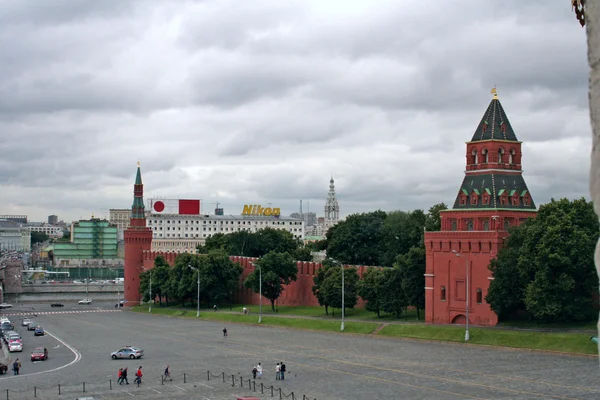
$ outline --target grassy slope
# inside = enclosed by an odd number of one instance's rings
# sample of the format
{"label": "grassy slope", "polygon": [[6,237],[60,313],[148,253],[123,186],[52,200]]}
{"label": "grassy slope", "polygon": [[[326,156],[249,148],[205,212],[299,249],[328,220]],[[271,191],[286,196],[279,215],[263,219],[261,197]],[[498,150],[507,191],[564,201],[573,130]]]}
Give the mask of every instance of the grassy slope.
{"label": "grassy slope", "polygon": [[[590,335],[582,333],[549,333],[478,328],[470,328],[470,343],[477,344],[588,354],[597,354],[598,346],[590,341]],[[340,313],[337,309],[334,317],[325,315],[323,307],[294,307],[280,306],[277,313],[273,313],[268,304],[263,306],[262,325],[340,332]],[[402,324],[392,323],[385,326],[377,334],[383,336],[459,342],[464,342],[464,327],[431,325],[426,325],[418,322],[413,310],[408,316],[409,323]],[[398,320],[389,315],[383,314],[384,318],[378,319],[375,314],[362,309],[347,311],[346,317],[360,321],[346,321],[344,333],[370,334],[381,324]],[[254,305],[245,306],[252,309],[252,315],[242,314],[243,305],[236,305],[230,309],[225,307],[224,312],[214,312],[209,309],[201,309],[201,319],[231,323],[239,323],[256,324],[258,319],[258,307]],[[151,313],[155,314],[196,318],[196,309],[163,307],[155,305]],[[134,311],[147,312],[147,306],[132,307]],[[298,316],[298,318],[278,317],[277,315]],[[585,324],[586,328],[596,323]],[[534,325],[539,328],[545,325]]]}

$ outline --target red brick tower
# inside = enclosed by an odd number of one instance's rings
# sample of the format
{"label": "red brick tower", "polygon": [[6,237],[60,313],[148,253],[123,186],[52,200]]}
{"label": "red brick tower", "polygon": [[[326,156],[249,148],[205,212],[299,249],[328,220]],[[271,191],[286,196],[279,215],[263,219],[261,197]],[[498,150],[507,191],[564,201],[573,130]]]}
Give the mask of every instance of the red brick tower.
{"label": "red brick tower", "polygon": [[152,230],[146,226],[145,210],[143,198],[143,187],[139,162],[134,187],[134,200],[131,212],[130,227],[125,230],[124,235],[125,246],[124,247],[125,254],[124,271],[124,298],[128,301],[127,305],[130,306],[139,304],[141,297],[139,290],[140,283],[139,276],[142,271],[143,259],[143,252],[146,250],[151,250],[152,236]]}
{"label": "red brick tower", "polygon": [[517,139],[494,89],[494,97],[487,109],[470,142],[466,143],[466,167],[465,176],[452,209],[441,213],[441,232],[425,232],[426,262],[425,286],[426,306],[426,322],[441,324],[453,323],[464,324],[468,313],[470,323],[480,325],[497,325],[498,319],[485,300],[492,277],[488,267],[491,260],[496,256],[508,234],[507,230],[510,226],[518,225],[527,219],[536,215],[536,208],[522,176],[521,154],[521,142]]}

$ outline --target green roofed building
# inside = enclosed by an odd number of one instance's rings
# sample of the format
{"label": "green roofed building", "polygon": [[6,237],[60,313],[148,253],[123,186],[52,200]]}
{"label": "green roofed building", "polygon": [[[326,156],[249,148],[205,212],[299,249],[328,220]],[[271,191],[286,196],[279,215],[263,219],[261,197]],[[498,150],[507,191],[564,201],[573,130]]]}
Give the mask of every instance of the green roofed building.
{"label": "green roofed building", "polygon": [[[76,267],[78,272],[72,271],[70,278],[88,277],[97,278],[123,276],[123,260],[119,258],[118,245],[118,227],[106,220],[93,217],[89,220],[82,220],[72,223],[70,242],[55,242],[53,255],[54,261],[54,271],[68,271]],[[113,273],[102,271],[101,268],[112,269]]]}

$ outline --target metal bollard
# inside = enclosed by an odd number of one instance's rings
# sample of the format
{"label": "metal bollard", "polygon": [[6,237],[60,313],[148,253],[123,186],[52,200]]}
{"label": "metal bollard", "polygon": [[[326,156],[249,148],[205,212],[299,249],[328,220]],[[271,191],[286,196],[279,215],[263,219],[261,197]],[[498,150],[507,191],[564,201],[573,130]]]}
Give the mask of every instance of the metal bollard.
{"label": "metal bollard", "polygon": [[282,390],[283,389],[279,388],[279,396],[280,400],[282,400]]}
{"label": "metal bollard", "polygon": [[210,371],[207,371],[207,380],[210,381]]}
{"label": "metal bollard", "polygon": [[249,385],[248,389],[251,390],[251,381],[252,380],[248,379],[248,383]]}
{"label": "metal bollard", "polygon": [[184,383],[186,383],[186,373],[183,374],[184,379]]}
{"label": "metal bollard", "polygon": [[233,374],[232,374],[231,378],[232,376],[232,386],[235,386],[235,378]]}
{"label": "metal bollard", "polygon": [[85,382],[83,382],[83,392],[87,391],[85,389]]}
{"label": "metal bollard", "polygon": [[264,387],[263,383],[259,384],[262,386],[260,386],[261,390],[261,394],[264,394]]}
{"label": "metal bollard", "polygon": [[240,377],[240,387],[243,387],[243,377]]}
{"label": "metal bollard", "polygon": [[274,390],[273,386],[270,387],[271,391],[271,397],[274,397]]}
{"label": "metal bollard", "polygon": [[165,379],[163,374],[161,377],[161,385],[164,385],[164,381]]}
{"label": "metal bollard", "polygon": [[9,400],[9,389],[7,389],[6,392],[6,400]]}
{"label": "metal bollard", "polygon": [[256,392],[256,385],[255,381],[252,382],[253,386],[253,391]]}
{"label": "metal bollard", "polygon": [[225,381],[225,372],[222,372],[222,377],[224,383]]}
{"label": "metal bollard", "polygon": [[34,386],[34,397],[37,397],[37,387]]}
{"label": "metal bollard", "polygon": [[61,393],[61,388],[59,383],[58,385],[58,390],[59,396]]}

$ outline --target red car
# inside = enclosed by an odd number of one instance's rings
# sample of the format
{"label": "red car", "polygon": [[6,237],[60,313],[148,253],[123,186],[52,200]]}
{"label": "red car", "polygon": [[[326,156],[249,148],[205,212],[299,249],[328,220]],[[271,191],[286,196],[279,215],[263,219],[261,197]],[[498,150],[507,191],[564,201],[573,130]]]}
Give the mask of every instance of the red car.
{"label": "red car", "polygon": [[42,347],[38,347],[34,349],[34,350],[31,354],[31,361],[40,361],[47,360],[48,358],[48,352],[46,348]]}

